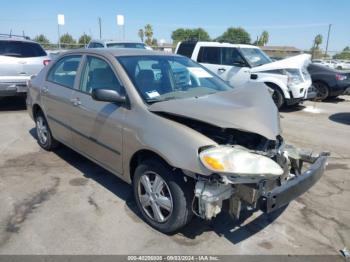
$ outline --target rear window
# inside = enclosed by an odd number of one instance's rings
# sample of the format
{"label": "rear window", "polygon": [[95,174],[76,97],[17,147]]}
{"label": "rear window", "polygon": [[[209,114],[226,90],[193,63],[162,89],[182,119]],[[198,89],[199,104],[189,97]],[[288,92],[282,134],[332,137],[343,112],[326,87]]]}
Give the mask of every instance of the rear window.
{"label": "rear window", "polygon": [[32,57],[39,57],[48,55],[46,53],[40,45],[36,43],[18,41],[14,41],[10,40],[12,41],[0,41],[0,55],[6,56],[17,57],[21,57],[25,58]]}
{"label": "rear window", "polygon": [[193,57],[192,56],[193,51],[195,47],[196,43],[188,43],[184,42],[180,44],[178,49],[177,54],[185,56],[189,58]]}
{"label": "rear window", "polygon": [[142,49],[146,49],[145,45],[141,43],[108,43],[107,46],[109,48],[133,48]]}

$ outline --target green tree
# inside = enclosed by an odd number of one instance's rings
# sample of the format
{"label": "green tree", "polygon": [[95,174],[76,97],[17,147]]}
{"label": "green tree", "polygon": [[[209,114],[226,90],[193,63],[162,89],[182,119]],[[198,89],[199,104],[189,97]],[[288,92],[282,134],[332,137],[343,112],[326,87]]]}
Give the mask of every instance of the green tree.
{"label": "green tree", "polygon": [[240,27],[236,28],[232,27],[230,27],[220,36],[216,39],[216,41],[233,43],[236,44],[250,44],[251,40],[249,33],[242,28]]}
{"label": "green tree", "polygon": [[69,33],[66,33],[60,37],[60,41],[62,49],[63,48],[77,48],[76,41]]}
{"label": "green tree", "polygon": [[269,39],[269,33],[267,31],[263,31],[258,40],[256,44],[259,46],[264,46],[268,43]]}
{"label": "green tree", "polygon": [[158,42],[157,39],[153,38],[151,44],[151,46],[155,47],[158,46]]}
{"label": "green tree", "polygon": [[316,35],[313,42],[313,46],[310,51],[311,51],[312,59],[318,58],[322,58],[322,53],[320,49],[320,45],[322,44],[323,40],[323,38],[321,34],[317,34],[319,35]]}
{"label": "green tree", "polygon": [[348,46],[344,48],[342,52],[336,54],[332,57],[335,59],[350,60],[350,47]]}
{"label": "green tree", "polygon": [[189,29],[179,28],[172,32],[172,33],[171,37],[174,43],[176,43],[180,41],[191,40],[209,41],[211,39],[210,38],[209,34],[205,30],[201,28]]}
{"label": "green tree", "polygon": [[48,48],[50,47],[50,42],[46,36],[42,34],[38,35],[33,39],[33,40],[37,42],[43,46],[43,48],[47,49]]}
{"label": "green tree", "polygon": [[88,35],[84,33],[85,34],[81,35],[78,41],[79,44],[83,46],[87,45],[91,40],[91,36]]}
{"label": "green tree", "polygon": [[145,34],[143,29],[141,29],[143,28],[139,29],[138,34],[139,37],[142,42],[144,42],[144,38]]}
{"label": "green tree", "polygon": [[151,25],[149,24],[147,24],[144,28],[144,34],[146,38],[146,44],[148,45],[152,45],[153,31],[153,29]]}

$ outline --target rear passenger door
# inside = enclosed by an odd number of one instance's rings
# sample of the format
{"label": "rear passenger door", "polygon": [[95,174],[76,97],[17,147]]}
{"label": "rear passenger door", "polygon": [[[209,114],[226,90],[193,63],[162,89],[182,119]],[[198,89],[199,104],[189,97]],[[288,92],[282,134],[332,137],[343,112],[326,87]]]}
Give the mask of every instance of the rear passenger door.
{"label": "rear passenger door", "polygon": [[71,100],[71,96],[73,92],[73,89],[76,84],[76,77],[80,63],[82,59],[82,55],[67,55],[62,58],[53,65],[50,69],[46,80],[43,87],[41,87],[41,98],[49,125],[54,137],[60,141],[65,143],[71,146],[72,140],[72,135],[70,126],[71,124],[72,111],[73,107]]}
{"label": "rear passenger door", "polygon": [[123,122],[127,109],[123,106],[114,103],[97,101],[90,96],[93,89],[110,89],[118,91],[121,94],[125,95],[125,91],[111,65],[105,58],[97,56],[91,56],[89,55],[84,58],[84,65],[80,75],[79,88],[73,92],[72,99],[74,106],[73,112],[74,120],[72,124],[74,147],[79,151],[96,162],[101,164],[111,171],[122,174],[122,130]]}

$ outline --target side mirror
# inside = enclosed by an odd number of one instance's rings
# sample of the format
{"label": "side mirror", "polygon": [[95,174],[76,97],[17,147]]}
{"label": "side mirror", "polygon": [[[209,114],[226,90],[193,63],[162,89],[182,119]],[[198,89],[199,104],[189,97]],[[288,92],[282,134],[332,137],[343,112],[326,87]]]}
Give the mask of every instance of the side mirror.
{"label": "side mirror", "polygon": [[117,91],[108,89],[93,89],[91,94],[93,99],[97,101],[112,102],[116,103],[121,104],[125,103],[127,100],[125,96],[120,95]]}

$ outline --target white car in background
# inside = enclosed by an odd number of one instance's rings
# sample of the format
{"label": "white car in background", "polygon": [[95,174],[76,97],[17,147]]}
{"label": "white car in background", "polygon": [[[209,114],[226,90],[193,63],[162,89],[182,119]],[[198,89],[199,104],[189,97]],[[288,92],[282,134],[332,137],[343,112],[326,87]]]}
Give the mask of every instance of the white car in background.
{"label": "white car in background", "polygon": [[87,46],[87,48],[129,48],[146,49],[151,50],[153,49],[145,44],[146,43],[140,42],[125,41],[107,40],[91,40]]}
{"label": "white car in background", "polygon": [[180,42],[177,46],[175,53],[186,56],[200,63],[233,86],[237,86],[244,85],[248,82],[256,82],[263,83],[270,87],[274,91],[272,97],[277,107],[280,108],[285,105],[288,106],[295,105],[308,98],[308,90],[312,83],[311,78],[307,70],[307,66],[309,65],[311,56],[304,54],[273,62],[260,48],[252,45],[248,45],[212,42]]}
{"label": "white car in background", "polygon": [[29,38],[21,36],[8,35],[0,34],[0,97],[17,96],[25,96],[27,92],[28,86],[27,84],[33,75],[38,74],[41,69],[50,62],[50,59],[42,47],[36,42],[29,40]]}

